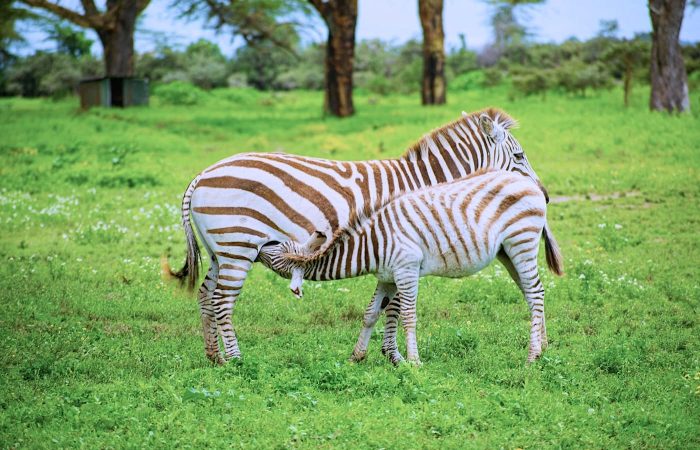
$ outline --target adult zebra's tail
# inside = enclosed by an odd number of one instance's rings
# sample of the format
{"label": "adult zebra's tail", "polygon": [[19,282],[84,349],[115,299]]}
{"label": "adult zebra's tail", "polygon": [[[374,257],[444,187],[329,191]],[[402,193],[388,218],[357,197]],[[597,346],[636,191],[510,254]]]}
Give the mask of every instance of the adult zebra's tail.
{"label": "adult zebra's tail", "polygon": [[552,272],[559,276],[564,275],[563,268],[562,256],[558,245],[549,227],[546,221],[543,231],[543,236],[545,244],[546,261],[549,268]]}
{"label": "adult zebra's tail", "polygon": [[198,175],[189,185],[183,197],[182,208],[182,222],[186,237],[187,245],[187,255],[184,265],[179,271],[175,272],[167,266],[169,274],[177,278],[183,283],[187,280],[187,286],[189,290],[194,290],[195,284],[198,280],[201,261],[201,254],[190,220],[190,210],[191,196],[200,177]]}

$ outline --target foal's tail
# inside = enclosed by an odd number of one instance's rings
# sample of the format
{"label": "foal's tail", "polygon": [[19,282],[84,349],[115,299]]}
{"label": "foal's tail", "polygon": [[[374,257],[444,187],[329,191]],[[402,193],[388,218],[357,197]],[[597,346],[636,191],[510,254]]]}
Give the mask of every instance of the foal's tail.
{"label": "foal's tail", "polygon": [[191,224],[190,215],[190,208],[191,196],[200,177],[198,175],[189,185],[183,197],[182,208],[182,222],[185,233],[187,244],[187,256],[183,267],[179,270],[175,272],[167,264],[167,260],[164,266],[164,271],[166,271],[172,276],[179,279],[183,285],[187,280],[187,286],[190,291],[194,290],[198,278],[201,261],[201,253]]}
{"label": "foal's tail", "polygon": [[545,244],[546,261],[549,268],[552,272],[559,276],[564,275],[562,256],[557,242],[549,227],[547,222],[544,223],[543,236]]}

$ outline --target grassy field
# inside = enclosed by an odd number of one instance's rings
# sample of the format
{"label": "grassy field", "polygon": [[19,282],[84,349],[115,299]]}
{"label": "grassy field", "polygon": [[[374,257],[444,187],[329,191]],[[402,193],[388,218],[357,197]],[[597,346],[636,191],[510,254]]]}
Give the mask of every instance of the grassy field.
{"label": "grassy field", "polygon": [[[620,91],[585,98],[550,95],[545,99],[509,101],[506,90],[451,92],[447,107],[421,108],[415,96],[379,97],[357,94],[357,116],[344,120],[322,118],[320,92],[274,94],[235,90],[215,91],[195,106],[167,106],[154,97],[150,108],[78,112],[77,101],[0,99],[0,370],[0,448],[84,447],[413,448],[700,448],[700,201],[700,116],[669,116],[646,111],[648,91],[637,89],[630,110],[624,110]],[[284,280],[256,266],[237,305],[235,323],[244,357],[241,362],[214,368],[205,360],[197,304],[192,295],[161,279],[159,257],[169,251],[173,266],[181,265],[185,247],[179,216],[180,197],[191,178],[201,169],[230,154],[246,151],[281,151],[340,159],[364,159],[396,156],[429,129],[490,104],[504,108],[522,123],[515,134],[551,195],[560,201],[549,208],[549,222],[564,252],[567,274],[563,279],[544,274],[550,347],[538,363],[526,365],[529,317],[525,302],[502,268],[493,266],[469,280],[422,279],[418,308],[418,338],[424,367],[392,366],[380,355],[381,323],[372,340],[367,361],[358,365],[347,362],[375,281],[371,278],[307,284],[303,301],[293,299]],[[700,111],[700,97],[694,92],[690,101]]]}

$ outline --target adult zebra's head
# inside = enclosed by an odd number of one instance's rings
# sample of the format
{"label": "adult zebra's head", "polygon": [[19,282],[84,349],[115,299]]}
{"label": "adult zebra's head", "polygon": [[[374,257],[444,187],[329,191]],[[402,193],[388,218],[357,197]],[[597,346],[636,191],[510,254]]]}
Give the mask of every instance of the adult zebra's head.
{"label": "adult zebra's head", "polygon": [[[534,180],[542,191],[548,204],[549,200],[548,193],[530,164],[521,145],[512,135],[509,130],[517,126],[517,122],[512,118],[503,112],[495,109],[490,109],[479,114],[478,125],[481,132],[486,138],[489,152],[493,155],[491,162],[493,168],[517,172]],[[474,116],[463,113],[465,120],[469,121]]]}

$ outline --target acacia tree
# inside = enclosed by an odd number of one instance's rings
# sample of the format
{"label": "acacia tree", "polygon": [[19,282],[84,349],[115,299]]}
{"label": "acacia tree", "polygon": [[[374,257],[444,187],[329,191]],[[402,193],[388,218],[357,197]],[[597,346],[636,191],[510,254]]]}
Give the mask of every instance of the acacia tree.
{"label": "acacia tree", "polygon": [[93,29],[98,35],[103,47],[104,59],[106,75],[115,77],[132,76],[134,72],[134,35],[136,19],[148,5],[151,0],[106,0],[106,7],[104,11],[99,10],[93,0],[81,0],[82,13],[62,6],[57,2],[52,2],[48,0],[19,0],[26,5],[43,9],[61,18],[69,21],[81,27]]}
{"label": "acacia tree", "polygon": [[679,36],[686,3],[686,0],[649,0],[649,9],[652,25],[652,40],[650,74],[651,84],[650,109],[655,110],[673,112],[683,112],[691,110],[688,92],[687,76],[679,42]]}
{"label": "acacia tree", "polygon": [[201,18],[213,26],[216,31],[226,31],[245,40],[247,46],[254,48],[262,44],[269,45],[284,49],[295,55],[294,45],[297,40],[297,30],[302,24],[292,19],[296,13],[307,14],[311,12],[305,0],[171,0],[171,6],[180,9],[180,16],[186,18]]}
{"label": "acacia tree", "polygon": [[327,113],[340,117],[346,117],[354,114],[353,97],[353,72],[356,24],[357,20],[357,0],[308,0],[319,13],[326,24],[328,29],[328,35],[326,47],[325,68],[325,93],[324,108]]}
{"label": "acacia tree", "polygon": [[421,95],[423,105],[442,104],[446,102],[444,35],[442,16],[443,6],[443,0],[419,0],[419,13],[423,34],[423,74]]}

